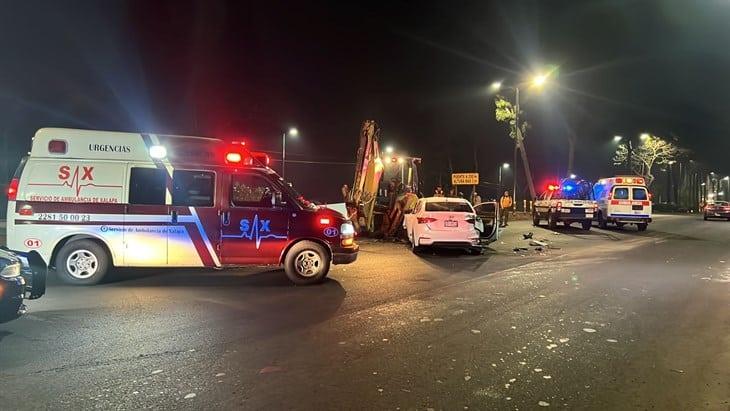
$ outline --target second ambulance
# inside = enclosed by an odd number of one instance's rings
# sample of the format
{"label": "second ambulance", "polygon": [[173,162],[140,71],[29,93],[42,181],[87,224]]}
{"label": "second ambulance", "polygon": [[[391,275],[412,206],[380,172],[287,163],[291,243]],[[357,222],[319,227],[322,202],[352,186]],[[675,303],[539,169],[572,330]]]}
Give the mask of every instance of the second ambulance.
{"label": "second ambulance", "polygon": [[250,151],[241,143],[230,143],[210,138],[46,128],[36,132],[29,156],[22,160],[8,189],[7,238],[9,249],[25,254],[38,254],[66,282],[73,284],[94,284],[102,280],[111,267],[218,267],[249,265],[283,265],[288,278],[296,284],[310,284],[323,281],[332,264],[347,264],[356,260],[358,253],[352,224],[339,211],[310,204],[268,166],[268,156]]}
{"label": "second ambulance", "polygon": [[652,220],[652,211],[651,196],[648,191],[643,177],[633,176],[616,176],[616,177],[600,179],[593,187],[593,195],[598,207],[598,211],[595,217],[601,228],[606,228],[609,223],[614,224],[620,228],[628,224],[636,225],[638,231],[645,231]]}

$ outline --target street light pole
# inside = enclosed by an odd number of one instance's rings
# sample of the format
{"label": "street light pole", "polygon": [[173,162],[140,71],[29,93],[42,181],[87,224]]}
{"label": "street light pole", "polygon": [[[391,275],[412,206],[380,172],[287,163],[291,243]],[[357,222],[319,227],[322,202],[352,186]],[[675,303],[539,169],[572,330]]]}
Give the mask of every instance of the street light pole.
{"label": "street light pole", "polygon": [[286,132],[283,132],[282,135],[282,179],[285,179],[285,174],[286,148]]}
{"label": "street light pole", "polygon": [[285,179],[285,173],[286,151],[286,139],[287,135],[288,135],[292,137],[297,137],[298,135],[298,130],[295,128],[290,128],[287,133],[286,131],[282,133],[282,179]]}
{"label": "street light pole", "polygon": [[[517,154],[520,135],[519,124],[519,115],[520,111],[519,104],[519,87],[514,87],[515,91],[515,133],[514,137],[515,141],[515,146],[513,156],[513,163],[515,166],[515,171],[517,168]],[[516,170],[513,174],[513,187],[512,194],[514,207],[515,212],[517,208],[516,186],[517,172],[516,174]]]}

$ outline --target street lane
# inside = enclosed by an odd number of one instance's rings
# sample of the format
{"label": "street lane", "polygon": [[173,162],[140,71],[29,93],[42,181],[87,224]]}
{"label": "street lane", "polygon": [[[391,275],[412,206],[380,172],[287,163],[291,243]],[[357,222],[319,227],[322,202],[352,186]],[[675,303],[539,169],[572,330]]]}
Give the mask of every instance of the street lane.
{"label": "street lane", "polygon": [[[328,282],[316,287],[292,287],[281,274],[264,268],[217,272],[148,270],[119,273],[115,281],[98,287],[78,288],[53,284],[43,299],[31,302],[28,316],[0,326],[0,398],[37,408],[137,408],[142,407],[191,408],[429,408],[533,408],[542,405],[577,408],[727,408],[730,389],[730,316],[727,311],[730,285],[730,224],[720,221],[705,222],[695,216],[659,216],[649,231],[557,229],[558,234],[517,221],[484,257],[451,252],[412,255],[405,244],[365,242],[357,264],[335,267]],[[515,246],[527,246],[520,233],[531,231],[552,243],[554,250],[512,252]],[[33,399],[25,395],[27,386],[37,387]]]}

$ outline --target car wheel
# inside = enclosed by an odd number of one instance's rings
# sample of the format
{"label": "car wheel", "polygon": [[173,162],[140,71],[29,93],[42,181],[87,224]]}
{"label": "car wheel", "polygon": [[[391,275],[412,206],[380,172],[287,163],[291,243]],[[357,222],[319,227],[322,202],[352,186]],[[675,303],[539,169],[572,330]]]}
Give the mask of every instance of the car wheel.
{"label": "car wheel", "polygon": [[293,245],[285,256],[284,263],[284,269],[289,280],[298,285],[307,285],[319,283],[323,281],[329,272],[331,260],[329,253],[322,245],[311,241],[301,241]]}
{"label": "car wheel", "polygon": [[636,225],[638,226],[637,227],[638,231],[642,232],[647,230],[648,224],[646,223],[640,223]]}
{"label": "car wheel", "polygon": [[539,215],[537,212],[533,212],[532,220],[533,222],[533,226],[539,226],[540,220]]}
{"label": "car wheel", "polygon": [[551,211],[548,215],[548,227],[552,229],[556,228],[557,224],[557,219],[553,213]]}
{"label": "car wheel", "polygon": [[468,250],[470,255],[482,255],[483,253],[483,249],[480,247],[473,247]]}
{"label": "car wheel", "polygon": [[57,275],[61,281],[68,284],[75,285],[91,285],[98,284],[106,275],[110,267],[110,258],[106,250],[98,243],[92,240],[83,239],[66,243],[57,254],[55,261]]}
{"label": "car wheel", "polygon": [[599,222],[599,228],[604,229],[608,228],[607,227],[607,221],[604,216],[602,212],[599,212],[598,218]]}
{"label": "car wheel", "polygon": [[413,253],[417,253],[420,251],[420,247],[417,244],[418,240],[415,237],[415,233],[412,232],[410,236],[411,244],[411,250]]}
{"label": "car wheel", "polygon": [[583,230],[590,230],[592,226],[592,221],[590,220],[586,220],[582,222],[582,226]]}
{"label": "car wheel", "polygon": [[706,215],[704,215],[703,218],[706,222],[708,220],[708,216]]}

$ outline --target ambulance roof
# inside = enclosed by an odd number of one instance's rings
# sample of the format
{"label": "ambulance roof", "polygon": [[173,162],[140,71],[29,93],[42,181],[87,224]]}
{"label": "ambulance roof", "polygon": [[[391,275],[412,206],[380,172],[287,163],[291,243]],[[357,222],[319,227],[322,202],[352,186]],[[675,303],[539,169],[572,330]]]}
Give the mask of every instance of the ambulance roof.
{"label": "ambulance roof", "polygon": [[58,128],[42,128],[37,131],[34,137],[30,157],[133,161],[145,162],[156,161],[183,164],[226,165],[226,155],[235,144],[241,155],[240,158],[249,157],[248,152],[241,143],[229,143],[219,139],[202,137],[145,133],[134,133]]}
{"label": "ambulance roof", "polygon": [[598,184],[609,184],[638,185],[642,186],[645,185],[645,178],[641,176],[631,175],[621,175],[619,176],[610,177],[606,178],[602,178],[598,180]]}

